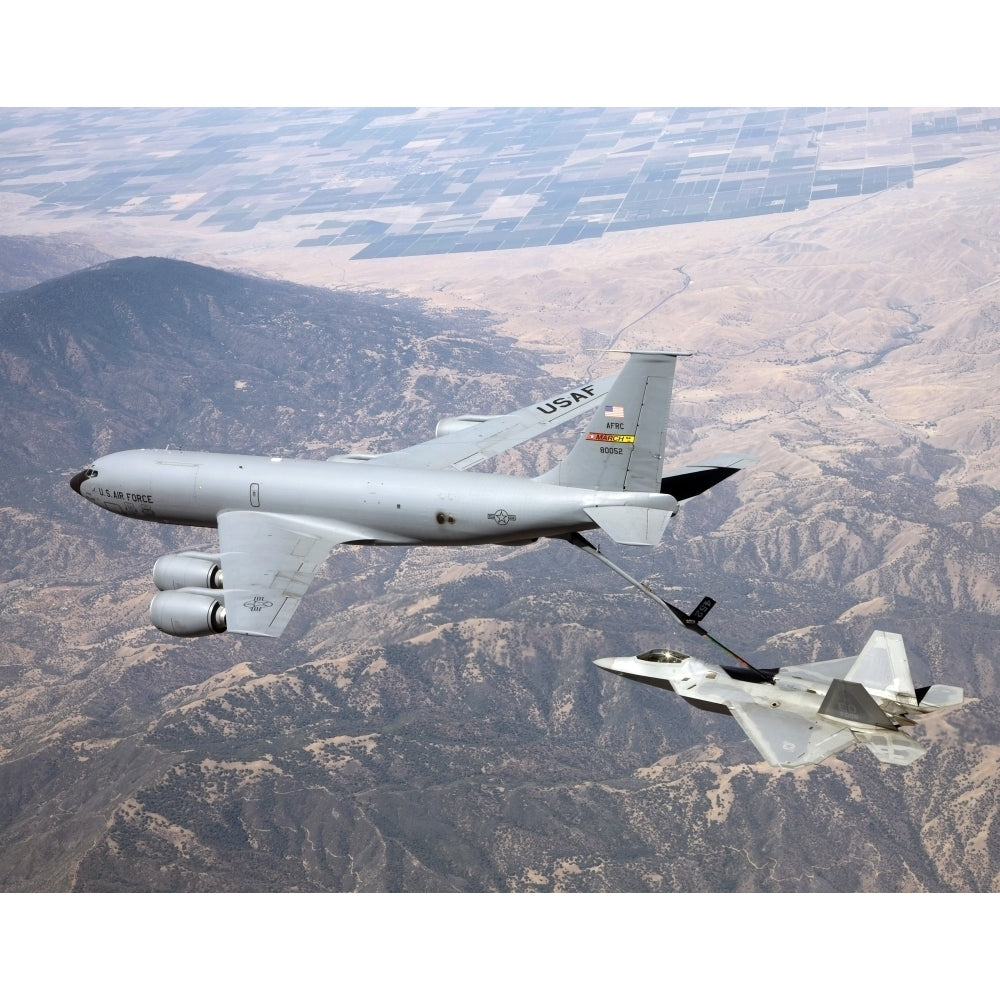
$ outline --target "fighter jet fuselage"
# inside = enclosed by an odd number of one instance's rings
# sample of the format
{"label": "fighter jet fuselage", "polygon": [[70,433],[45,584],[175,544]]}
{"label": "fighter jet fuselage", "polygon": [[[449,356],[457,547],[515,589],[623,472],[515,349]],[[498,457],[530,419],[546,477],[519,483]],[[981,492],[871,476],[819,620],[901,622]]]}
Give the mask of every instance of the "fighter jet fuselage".
{"label": "fighter jet fuselage", "polygon": [[671,649],[657,649],[634,656],[607,657],[594,661],[602,670],[639,683],[675,692],[695,707],[733,716],[769,765],[789,769],[817,763],[856,745],[863,745],[882,763],[906,766],[921,758],[927,751],[905,731],[930,714],[962,705],[963,689],[939,684],[915,689],[901,634],[875,630],[859,656],[783,667],[754,679],[744,668],[729,669]]}

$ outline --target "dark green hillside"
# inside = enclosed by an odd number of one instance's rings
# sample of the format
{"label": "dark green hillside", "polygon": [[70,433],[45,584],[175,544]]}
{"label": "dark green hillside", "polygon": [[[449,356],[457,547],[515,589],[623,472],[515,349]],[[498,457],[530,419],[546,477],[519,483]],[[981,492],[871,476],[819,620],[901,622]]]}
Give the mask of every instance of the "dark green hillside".
{"label": "dark green hillside", "polygon": [[0,391],[4,400],[6,424],[0,454],[9,473],[29,476],[35,469],[76,467],[97,454],[133,447],[179,446],[215,450],[294,453],[306,448],[381,450],[404,446],[433,433],[434,424],[456,397],[462,407],[510,408],[542,372],[521,352],[507,350],[507,342],[493,333],[486,316],[473,312],[445,316],[424,311],[417,302],[386,294],[337,292],[234,274],[176,260],[133,258],[103,264],[0,297]]}
{"label": "dark green hillside", "polygon": [[71,242],[59,237],[21,236],[0,235],[0,292],[4,292],[29,288],[43,281],[60,276],[108,259],[107,255],[86,244]]}

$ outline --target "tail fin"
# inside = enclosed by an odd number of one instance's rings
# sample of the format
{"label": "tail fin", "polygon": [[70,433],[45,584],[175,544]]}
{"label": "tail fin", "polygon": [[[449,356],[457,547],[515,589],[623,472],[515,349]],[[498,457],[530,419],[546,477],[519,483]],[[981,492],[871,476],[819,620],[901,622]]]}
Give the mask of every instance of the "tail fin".
{"label": "tail fin", "polygon": [[872,693],[881,693],[902,704],[918,705],[903,640],[900,634],[875,630],[845,677],[846,681],[859,683]]}
{"label": "tail fin", "polygon": [[660,493],[665,435],[677,357],[689,355],[682,352],[646,352],[634,351],[615,380],[585,433],[562,463],[539,479],[559,485],[613,491]]}

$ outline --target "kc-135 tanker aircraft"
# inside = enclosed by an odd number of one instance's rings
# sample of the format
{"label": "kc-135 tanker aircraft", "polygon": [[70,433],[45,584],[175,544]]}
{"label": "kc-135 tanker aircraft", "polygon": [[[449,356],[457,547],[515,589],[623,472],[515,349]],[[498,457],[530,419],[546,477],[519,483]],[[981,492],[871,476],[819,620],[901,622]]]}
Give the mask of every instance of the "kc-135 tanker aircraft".
{"label": "kc-135 tanker aircraft", "polygon": [[[723,455],[663,475],[662,458],[676,362],[683,352],[631,352],[620,374],[577,386],[541,402],[502,416],[463,415],[439,421],[434,438],[389,454],[340,456],[324,461],[170,450],[131,450],[102,457],[72,477],[71,488],[93,504],[123,516],[161,523],[218,528],[219,553],[185,552],[163,556],[154,564],[150,619],[157,628],[176,637],[228,632],[280,637],[320,565],[335,544],[416,545],[526,544],[543,537],[562,538],[594,554],[598,550],[579,533],[601,527],[616,542],[644,547],[659,544],[669,518],[686,502],[746,466],[749,456]],[[564,461],[536,479],[467,471],[475,465],[589,410],[598,410]]]}

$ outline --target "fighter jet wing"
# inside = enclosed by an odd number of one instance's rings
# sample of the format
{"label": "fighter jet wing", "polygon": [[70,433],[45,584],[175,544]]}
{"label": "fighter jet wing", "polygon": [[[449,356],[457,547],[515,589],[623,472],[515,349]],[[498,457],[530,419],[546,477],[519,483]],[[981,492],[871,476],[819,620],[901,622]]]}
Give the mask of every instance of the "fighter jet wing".
{"label": "fighter jet wing", "polygon": [[817,763],[856,743],[850,728],[815,718],[810,719],[797,714],[748,701],[729,704],[731,713],[766,761],[773,766],[791,768],[813,763]]}
{"label": "fighter jet wing", "polygon": [[828,685],[832,680],[845,678],[847,674],[856,661],[858,657],[847,657],[837,659],[782,667],[780,671],[783,676],[790,676],[801,680],[814,681],[824,686]]}
{"label": "fighter jet wing", "polygon": [[227,631],[252,635],[280,636],[320,566],[335,544],[366,538],[363,530],[330,521],[256,511],[230,511],[219,514],[218,525]]}
{"label": "fighter jet wing", "polygon": [[[618,375],[613,375],[572,388],[546,400],[507,414],[489,418],[460,429],[397,451],[364,459],[369,463],[394,467],[433,470],[453,469],[464,470],[530,439],[582,413],[592,409],[604,398]],[[359,460],[356,455],[347,460]]]}

